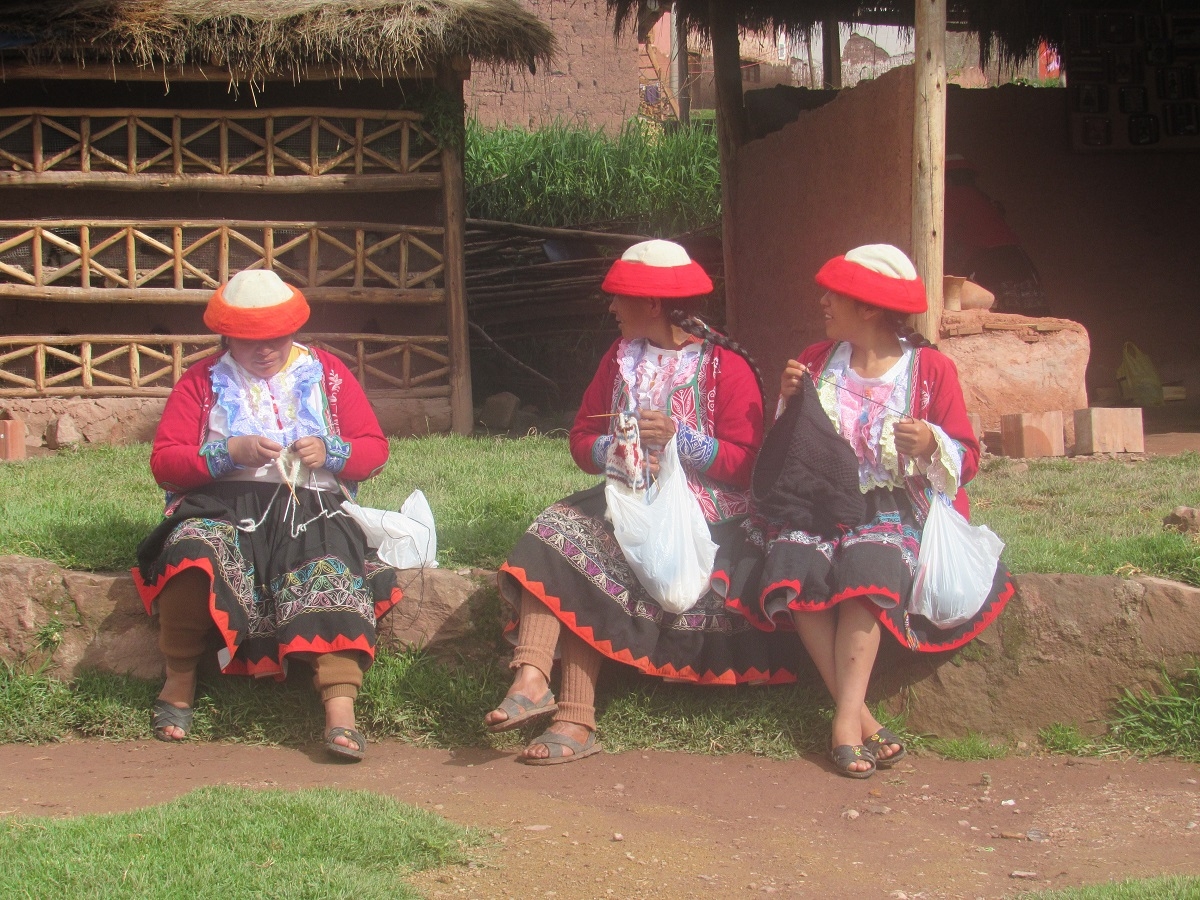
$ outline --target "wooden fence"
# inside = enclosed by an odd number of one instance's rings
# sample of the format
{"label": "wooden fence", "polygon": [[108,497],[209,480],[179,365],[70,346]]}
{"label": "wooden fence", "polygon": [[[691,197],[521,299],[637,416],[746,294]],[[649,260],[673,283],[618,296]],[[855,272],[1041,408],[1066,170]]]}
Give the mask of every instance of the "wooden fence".
{"label": "wooden fence", "polygon": [[32,222],[0,220],[0,297],[87,303],[137,302],[202,303],[237,270],[271,268],[315,301],[431,304],[444,302],[444,229],[439,227],[373,223],[285,222],[60,220]]}
{"label": "wooden fence", "polygon": [[147,186],[283,192],[348,189],[393,190],[437,189],[442,185],[440,146],[422,126],[418,112],[300,107],[250,110],[0,108],[0,185],[23,185],[139,189]]}
{"label": "wooden fence", "polygon": [[[216,351],[220,338],[214,335],[73,335],[69,336],[0,336],[0,397],[101,396],[143,397],[167,395],[189,365]],[[303,343],[322,348],[343,359],[368,392],[389,391],[413,398],[450,397],[448,336],[398,336],[371,334],[312,334],[300,337]]]}

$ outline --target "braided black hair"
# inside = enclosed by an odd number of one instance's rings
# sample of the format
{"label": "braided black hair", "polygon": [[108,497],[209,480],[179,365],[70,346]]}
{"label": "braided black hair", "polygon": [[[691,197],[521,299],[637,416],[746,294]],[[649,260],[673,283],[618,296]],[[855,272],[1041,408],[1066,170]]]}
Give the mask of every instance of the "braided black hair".
{"label": "braided black hair", "polygon": [[885,321],[894,331],[899,339],[906,342],[914,349],[925,347],[936,348],[924,335],[912,328],[906,315],[893,311],[886,311]]}
{"label": "braided black hair", "polygon": [[727,336],[713,330],[697,316],[687,309],[679,307],[669,307],[667,311],[669,322],[692,336],[712,342],[739,355],[746,361],[755,377],[765,409],[766,405],[766,395],[762,374],[749,352],[738,343]]}

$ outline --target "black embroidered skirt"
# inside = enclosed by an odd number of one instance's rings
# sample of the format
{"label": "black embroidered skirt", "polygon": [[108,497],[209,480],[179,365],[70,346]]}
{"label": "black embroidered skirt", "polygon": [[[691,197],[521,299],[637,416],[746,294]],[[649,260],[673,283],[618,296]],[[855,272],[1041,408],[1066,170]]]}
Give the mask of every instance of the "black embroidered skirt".
{"label": "black embroidered skirt", "polygon": [[[148,613],[152,613],[161,589],[176,573],[193,567],[211,578],[210,610],[224,645],[219,657],[224,673],[283,678],[288,653],[360,650],[369,661],[374,655],[377,620],[401,599],[394,569],[380,562],[354,521],[344,514],[321,518],[321,511],[340,507],[340,499],[333,493],[299,489],[300,507],[295,509],[286,486],[240,482],[218,482],[178,497],[161,524],[140,544],[134,578]],[[252,531],[238,529],[247,522],[261,523]]]}
{"label": "black embroidered skirt", "polygon": [[[633,666],[643,673],[703,684],[778,683],[793,682],[802,653],[794,635],[763,633],[740,615],[726,608],[723,599],[710,591],[690,610],[680,615],[665,612],[643,589],[626,562],[605,515],[606,505],[603,484],[563,499],[542,512],[519,540],[501,569],[499,580],[502,595],[514,609],[508,635],[514,639],[523,588],[544,604],[565,626],[606,657]],[[721,545],[741,539],[740,519],[709,527],[714,541]]]}
{"label": "black embroidered skirt", "polygon": [[999,564],[988,596],[977,615],[962,624],[944,630],[923,617],[906,612],[919,552],[922,526],[905,492],[878,488],[866,493],[867,523],[831,540],[803,531],[785,531],[753,515],[745,521],[739,541],[718,557],[713,578],[728,606],[765,631],[794,630],[791,613],[828,609],[845,600],[861,598],[869,602],[882,625],[903,645],[918,651],[939,652],[958,648],[979,634],[998,616],[1014,592],[1009,571]]}

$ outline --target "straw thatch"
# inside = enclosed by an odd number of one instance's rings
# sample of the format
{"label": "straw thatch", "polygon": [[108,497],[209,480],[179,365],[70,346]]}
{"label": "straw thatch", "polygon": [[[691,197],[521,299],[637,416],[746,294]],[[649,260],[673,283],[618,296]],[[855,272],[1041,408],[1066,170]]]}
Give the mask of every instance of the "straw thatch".
{"label": "straw thatch", "polygon": [[225,69],[235,80],[287,75],[299,79],[312,67],[330,68],[348,76],[378,75],[393,76],[430,68],[441,62],[463,57],[496,67],[517,64],[534,69],[537,63],[547,63],[555,50],[555,39],[548,27],[514,0],[46,0],[9,2],[0,4],[0,45],[9,59],[15,54],[32,63],[129,64],[165,71],[195,65]]}
{"label": "straw thatch", "polygon": [[[1160,13],[1173,10],[1194,9],[1196,0],[948,0],[948,24],[951,29],[977,32],[980,38],[981,56],[986,61],[994,45],[1002,60],[1010,63],[1033,56],[1042,40],[1060,48],[1067,16],[1073,10],[1112,8]],[[845,22],[913,26],[915,0],[738,0],[737,9],[739,26],[744,29],[764,31],[777,28],[799,33],[829,19]],[[608,0],[608,7],[614,18],[618,32],[656,14],[649,0]],[[709,36],[710,0],[678,0],[677,6],[691,29],[705,36]]]}

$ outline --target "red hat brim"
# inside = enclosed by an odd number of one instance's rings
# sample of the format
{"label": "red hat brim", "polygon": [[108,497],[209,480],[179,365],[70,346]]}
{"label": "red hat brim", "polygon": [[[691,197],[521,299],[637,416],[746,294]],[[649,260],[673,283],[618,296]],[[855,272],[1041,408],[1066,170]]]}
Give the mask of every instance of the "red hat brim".
{"label": "red hat brim", "polygon": [[674,266],[655,266],[618,259],[612,265],[602,284],[602,290],[610,294],[633,297],[656,298],[689,298],[710,293],[713,289],[712,281],[699,264],[693,260],[684,265]]}
{"label": "red hat brim", "polygon": [[203,320],[206,326],[215,333],[227,337],[246,340],[270,340],[294,334],[308,321],[310,308],[300,291],[291,286],[292,296],[281,303],[265,307],[254,308],[234,307],[225,301],[223,284],[214,292],[204,312]]}
{"label": "red hat brim", "polygon": [[846,260],[845,256],[838,256],[824,264],[815,277],[817,283],[828,290],[851,297],[866,304],[907,314],[914,314],[926,312],[928,304],[924,285],[920,277],[910,280],[887,276],[856,263]]}

